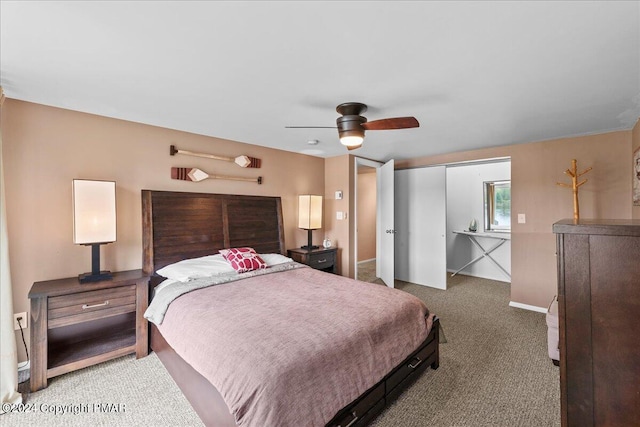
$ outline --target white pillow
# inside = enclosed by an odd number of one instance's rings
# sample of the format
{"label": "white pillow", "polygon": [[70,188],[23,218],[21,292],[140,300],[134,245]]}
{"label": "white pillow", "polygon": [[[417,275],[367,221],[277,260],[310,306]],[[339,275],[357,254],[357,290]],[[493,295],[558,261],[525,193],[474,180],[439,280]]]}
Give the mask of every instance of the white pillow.
{"label": "white pillow", "polygon": [[270,254],[259,254],[260,257],[266,262],[269,267],[287,262],[293,262],[293,259],[290,258],[277,253],[274,253]]}
{"label": "white pillow", "polygon": [[236,273],[233,268],[224,258],[221,254],[217,254],[202,257],[183,260],[173,264],[168,265],[158,270],[156,273],[166,278],[183,282],[194,279],[206,277],[210,277],[223,274]]}
{"label": "white pillow", "polygon": [[[226,274],[232,274],[236,272],[229,262],[220,254],[216,254],[202,257],[183,260],[173,264],[168,265],[158,270],[156,273],[168,279],[183,282],[200,278],[216,276]],[[287,262],[292,262],[292,259],[282,255],[273,253],[275,254],[259,254],[269,267]]]}

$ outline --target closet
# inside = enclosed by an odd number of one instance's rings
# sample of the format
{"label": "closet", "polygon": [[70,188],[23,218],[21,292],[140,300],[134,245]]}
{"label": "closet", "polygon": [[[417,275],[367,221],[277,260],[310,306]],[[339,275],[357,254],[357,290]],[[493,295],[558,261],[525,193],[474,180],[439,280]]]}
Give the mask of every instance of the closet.
{"label": "closet", "polygon": [[[483,253],[466,237],[453,232],[459,230],[466,230],[473,219],[477,220],[479,233],[476,237],[482,246],[489,247],[495,242],[479,235],[486,230],[485,206],[485,188],[487,182],[511,182],[511,163],[509,158],[500,158],[399,170],[395,170],[395,279],[446,290],[448,276]],[[501,271],[490,259],[482,259],[462,270],[460,274],[502,281],[510,281],[511,253],[511,242],[507,242],[490,255],[508,272]],[[504,230],[502,235],[508,235],[508,230]]]}

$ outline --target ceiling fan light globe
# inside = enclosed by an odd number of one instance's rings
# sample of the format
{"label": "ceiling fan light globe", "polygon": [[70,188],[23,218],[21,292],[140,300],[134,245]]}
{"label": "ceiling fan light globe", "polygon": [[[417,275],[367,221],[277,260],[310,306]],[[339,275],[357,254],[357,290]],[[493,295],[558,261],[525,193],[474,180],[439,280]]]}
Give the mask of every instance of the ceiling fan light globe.
{"label": "ceiling fan light globe", "polygon": [[361,136],[344,136],[340,137],[340,142],[344,145],[348,147],[354,147],[362,145],[363,141],[363,137]]}

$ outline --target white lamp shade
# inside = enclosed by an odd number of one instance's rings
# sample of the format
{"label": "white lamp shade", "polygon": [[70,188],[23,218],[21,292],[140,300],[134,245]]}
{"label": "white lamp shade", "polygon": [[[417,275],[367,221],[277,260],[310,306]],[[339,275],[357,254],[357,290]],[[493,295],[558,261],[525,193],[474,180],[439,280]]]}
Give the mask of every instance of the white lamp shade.
{"label": "white lamp shade", "polygon": [[300,195],[299,198],[299,216],[298,214],[299,223],[298,227],[302,229],[320,229],[322,226],[322,196],[314,195]]}
{"label": "white lamp shade", "polygon": [[116,241],[116,198],[115,193],[116,183],[112,181],[73,180],[73,202],[74,244],[108,243]]}

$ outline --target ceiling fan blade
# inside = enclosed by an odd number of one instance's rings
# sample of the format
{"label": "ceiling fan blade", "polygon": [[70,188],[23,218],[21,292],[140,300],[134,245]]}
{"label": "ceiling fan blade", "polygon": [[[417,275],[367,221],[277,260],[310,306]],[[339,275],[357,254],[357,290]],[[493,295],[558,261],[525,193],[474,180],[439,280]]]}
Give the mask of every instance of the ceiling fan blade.
{"label": "ceiling fan blade", "polygon": [[396,118],[392,118],[376,120],[368,122],[362,123],[362,127],[366,130],[381,130],[402,129],[419,127],[419,123],[415,117],[400,117]]}
{"label": "ceiling fan blade", "polygon": [[302,129],[314,129],[312,128],[321,129],[325,128],[328,129],[337,129],[337,127],[335,126],[285,126],[285,128]]}

